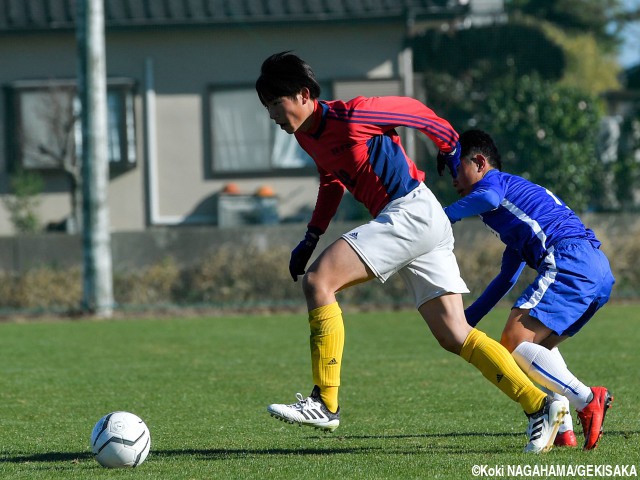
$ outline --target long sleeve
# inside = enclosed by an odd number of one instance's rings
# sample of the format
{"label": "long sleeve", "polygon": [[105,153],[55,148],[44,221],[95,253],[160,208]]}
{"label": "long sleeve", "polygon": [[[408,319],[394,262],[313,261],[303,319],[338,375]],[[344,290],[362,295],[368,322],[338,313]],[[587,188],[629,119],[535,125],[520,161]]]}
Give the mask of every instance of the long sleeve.
{"label": "long sleeve", "polygon": [[479,188],[463,198],[444,208],[445,212],[452,224],[464,218],[481,214],[494,209],[498,207],[501,199],[499,194],[494,190],[490,188]]}
{"label": "long sleeve", "polygon": [[360,97],[351,101],[357,104],[357,116],[353,115],[349,117],[360,123],[379,126],[384,131],[401,126],[417,129],[429,138],[439,150],[448,153],[454,149],[458,141],[459,135],[448,121],[438,116],[433,110],[414,98],[398,96],[388,96],[386,97],[372,97],[368,98]]}
{"label": "long sleeve", "polygon": [[510,291],[517,281],[525,265],[525,263],[514,249],[506,248],[503,254],[501,268],[498,274],[491,282],[480,296],[465,311],[466,318],[469,325],[474,326]]}
{"label": "long sleeve", "polygon": [[336,212],[344,194],[345,188],[341,182],[327,172],[318,167],[320,178],[317,200],[311,219],[308,225],[318,228],[324,233]]}

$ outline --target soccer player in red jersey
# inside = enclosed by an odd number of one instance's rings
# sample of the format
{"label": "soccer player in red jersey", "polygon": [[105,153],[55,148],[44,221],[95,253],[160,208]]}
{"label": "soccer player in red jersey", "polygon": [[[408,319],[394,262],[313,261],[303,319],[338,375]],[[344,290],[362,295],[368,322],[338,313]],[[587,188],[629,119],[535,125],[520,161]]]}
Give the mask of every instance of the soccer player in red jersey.
{"label": "soccer player in red jersey", "polygon": [[[535,386],[520,369],[505,347],[466,323],[461,294],[468,293],[453,253],[454,241],[450,222],[441,205],[423,182],[425,175],[406,154],[396,130],[400,126],[418,129],[438,147],[438,171],[455,169],[459,163],[458,135],[451,125],[419,101],[405,97],[358,97],[348,101],[319,101],[320,89],[310,65],[291,52],[282,52],[267,58],[262,65],[255,88],[271,119],[289,134],[293,134],[300,145],[316,163],[320,178],[317,200],[305,237],[291,254],[289,269],[294,282],[300,274],[309,314],[312,373],[315,385],[309,397],[298,394],[296,404],[269,404],[268,413],[282,420],[332,431],[338,427],[340,415],[338,397],[344,340],[342,312],[336,300],[336,292],[375,278],[384,283],[395,272],[401,276],[414,298],[417,309],[442,347],[460,356],[480,370],[485,377],[521,406],[529,418],[529,442],[524,450],[537,453],[550,449],[566,409]],[[346,233],[324,250],[305,272],[306,267],[318,242],[337,210],[346,189],[370,211],[373,220]]]}

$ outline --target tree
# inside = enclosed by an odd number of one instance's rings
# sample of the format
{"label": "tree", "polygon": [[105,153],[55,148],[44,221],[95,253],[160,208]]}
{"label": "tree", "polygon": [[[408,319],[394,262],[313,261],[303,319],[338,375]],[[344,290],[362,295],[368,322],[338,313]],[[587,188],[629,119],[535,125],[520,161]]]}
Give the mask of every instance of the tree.
{"label": "tree", "polygon": [[619,44],[618,31],[608,28],[612,21],[624,22],[625,18],[623,14],[623,0],[506,0],[505,7],[510,16],[526,16],[538,22],[543,21],[557,25],[561,29],[573,34],[592,34],[602,49],[603,53],[612,53]]}
{"label": "tree", "polygon": [[71,201],[70,216],[67,222],[67,232],[73,234],[78,233],[82,226],[81,191],[82,186],[81,165],[77,155],[74,135],[79,117],[78,106],[75,100],[75,90],[67,87],[61,88],[54,83],[44,91],[38,114],[49,134],[45,140],[41,138],[30,140],[35,142],[35,145],[25,145],[25,149],[31,149],[35,151],[42,157],[49,158],[53,165],[61,168],[69,180]]}
{"label": "tree", "polygon": [[[597,173],[605,169],[598,159],[597,142],[604,106],[599,98],[603,92],[619,88],[618,76],[619,68],[612,56],[618,37],[608,27],[621,5],[621,0],[568,0],[562,3],[551,0],[506,0],[509,22],[480,28],[454,30],[444,33],[431,31],[413,39],[416,69],[423,74],[428,104],[451,122],[456,129],[481,128],[494,136],[504,156],[506,169],[551,189],[577,210],[601,207],[599,201],[605,188],[603,177]],[[434,182],[430,186],[443,203],[450,203],[457,198],[447,182]],[[433,178],[435,168],[430,167],[429,178]]]}
{"label": "tree", "polygon": [[584,211],[594,206],[602,191],[603,166],[597,159],[597,136],[603,111],[599,99],[578,89],[543,80],[537,75],[518,77],[507,77],[498,83],[477,110],[471,121],[479,125],[489,125],[501,151],[506,170],[523,176],[552,190],[576,211]]}
{"label": "tree", "polygon": [[491,79],[508,74],[522,75],[537,72],[549,79],[560,79],[566,67],[565,56],[561,46],[547,35],[538,24],[518,22],[445,32],[429,30],[411,40],[411,45],[414,51],[414,68],[419,71],[447,73],[459,77],[474,74],[477,79],[484,77]]}
{"label": "tree", "polygon": [[[507,75],[488,83],[474,81],[472,75],[462,79],[445,74],[437,76],[426,75],[427,89],[430,93],[429,105],[448,119],[458,131],[463,131],[470,128],[479,128],[491,134],[500,149],[506,171],[523,176],[552,190],[573,208],[580,212],[598,205],[593,201],[598,199],[602,190],[602,166],[597,160],[597,140],[603,106],[597,97],[577,89],[544,79],[536,73],[528,75]],[[444,204],[457,200],[449,182],[438,181],[429,186]],[[428,178],[435,178],[434,167]]]}
{"label": "tree", "polygon": [[619,76],[621,69],[614,55],[604,54],[596,36],[591,33],[577,33],[569,34],[557,25],[542,22],[540,26],[547,37],[551,39],[561,47],[564,53],[566,66],[559,81],[562,85],[575,87],[583,91],[597,95],[620,88]]}

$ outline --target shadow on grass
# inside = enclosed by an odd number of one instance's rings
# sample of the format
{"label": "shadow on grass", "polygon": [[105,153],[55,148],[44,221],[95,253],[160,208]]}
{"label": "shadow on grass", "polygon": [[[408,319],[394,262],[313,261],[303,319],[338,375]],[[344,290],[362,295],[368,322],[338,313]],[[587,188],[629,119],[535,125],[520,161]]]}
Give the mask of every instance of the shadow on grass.
{"label": "shadow on grass", "polygon": [[349,435],[342,438],[349,439],[399,439],[422,438],[437,438],[476,437],[525,437],[524,433],[512,432],[500,432],[496,433],[476,432],[451,432],[447,433],[436,433],[414,434],[392,434],[388,435],[384,434],[374,435]]}
{"label": "shadow on grass", "polygon": [[26,454],[11,455],[0,452],[0,463],[17,463],[40,462],[46,463],[47,462],[69,462],[93,459],[93,454],[86,452],[51,452],[35,454],[30,455]]}
{"label": "shadow on grass", "polygon": [[[292,448],[202,449],[151,450],[152,457],[161,458],[186,457],[199,457],[205,460],[221,460],[231,458],[240,458],[254,456],[305,456],[358,454],[369,454],[376,451],[381,451],[387,454],[418,454],[439,452],[453,454],[490,453],[513,453],[513,448],[496,449],[495,444],[486,449],[480,448],[471,448],[467,445],[440,445],[428,444],[428,451],[414,446],[406,448],[400,445],[380,445],[376,446],[366,445],[347,447],[336,447],[327,445],[327,448]],[[327,435],[323,437],[329,440],[341,441],[366,440],[407,439],[493,437],[524,437],[522,433],[508,432],[487,433],[479,432],[452,432],[450,433],[414,434],[380,435],[349,435],[345,436]],[[11,455],[0,452],[0,463],[59,462],[79,462],[93,459],[93,454],[86,452],[53,452],[34,454],[25,454]],[[604,434],[608,437],[621,437],[628,439],[633,436],[640,435],[640,431],[611,431]]]}

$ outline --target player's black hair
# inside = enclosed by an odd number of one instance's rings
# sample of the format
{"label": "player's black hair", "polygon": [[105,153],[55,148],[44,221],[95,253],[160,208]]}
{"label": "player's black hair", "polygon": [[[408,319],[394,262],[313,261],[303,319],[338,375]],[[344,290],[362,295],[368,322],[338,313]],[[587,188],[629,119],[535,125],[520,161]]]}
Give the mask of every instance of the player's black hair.
{"label": "player's black hair", "polygon": [[490,165],[495,168],[501,171],[502,169],[502,162],[500,154],[491,136],[485,132],[481,130],[474,129],[463,132],[460,136],[459,140],[461,148],[461,158],[466,158],[479,153],[488,159]]}
{"label": "player's black hair", "polygon": [[257,93],[263,105],[274,99],[281,97],[295,97],[304,87],[308,87],[312,99],[319,98],[321,89],[310,66],[306,62],[290,51],[285,51],[279,53],[273,54],[264,61],[261,67],[261,73],[255,84]]}

